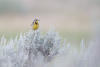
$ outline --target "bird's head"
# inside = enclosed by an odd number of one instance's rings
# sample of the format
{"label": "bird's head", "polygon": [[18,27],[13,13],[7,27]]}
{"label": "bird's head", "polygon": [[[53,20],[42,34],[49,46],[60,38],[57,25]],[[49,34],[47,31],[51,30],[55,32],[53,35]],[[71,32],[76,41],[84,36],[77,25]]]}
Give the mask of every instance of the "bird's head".
{"label": "bird's head", "polygon": [[40,20],[36,18],[35,20],[34,18],[34,22],[33,20],[32,25],[34,25],[34,23],[37,24],[38,24],[38,23]]}

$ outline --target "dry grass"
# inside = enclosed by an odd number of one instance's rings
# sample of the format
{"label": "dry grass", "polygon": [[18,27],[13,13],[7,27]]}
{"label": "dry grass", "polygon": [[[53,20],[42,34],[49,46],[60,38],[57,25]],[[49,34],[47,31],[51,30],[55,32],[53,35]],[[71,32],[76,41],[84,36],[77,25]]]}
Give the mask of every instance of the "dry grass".
{"label": "dry grass", "polygon": [[[67,32],[69,31],[78,32],[76,31],[80,32],[78,31],[86,32],[90,30],[90,26],[89,21],[85,16],[77,16],[75,17],[71,16],[67,16],[59,15],[61,16],[55,15],[42,15],[39,17],[41,21],[40,22],[40,29],[43,30],[48,30],[50,28],[56,28],[56,30],[61,31]],[[34,18],[32,15],[33,14],[27,15],[21,15],[15,14],[17,15],[13,14],[15,15],[11,14],[6,15],[8,14],[4,15],[1,15],[0,18],[0,31],[7,31],[5,32],[9,31],[10,32],[15,31],[13,32],[20,31],[24,31],[29,29],[30,28],[32,27],[30,26]]]}

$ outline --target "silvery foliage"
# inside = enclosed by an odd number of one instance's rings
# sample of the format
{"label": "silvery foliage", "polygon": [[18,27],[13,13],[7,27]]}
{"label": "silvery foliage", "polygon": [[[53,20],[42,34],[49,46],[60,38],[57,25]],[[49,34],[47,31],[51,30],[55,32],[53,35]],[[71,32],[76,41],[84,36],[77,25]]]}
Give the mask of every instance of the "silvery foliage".
{"label": "silvery foliage", "polygon": [[84,38],[81,42],[80,47],[80,51],[79,51],[74,47],[72,47],[70,43],[66,43],[65,40],[63,44],[62,45],[61,40],[59,36],[56,32],[52,31],[47,32],[45,35],[41,35],[40,31],[39,30],[35,31],[31,30],[30,31],[25,33],[26,34],[20,34],[20,36],[16,36],[16,38],[14,39],[10,39],[8,42],[4,36],[1,37],[0,42],[0,67],[100,67],[100,52],[99,54],[100,49],[100,45],[99,40],[95,41],[92,41],[90,42],[88,47],[86,48],[84,40]]}
{"label": "silvery foliage", "polygon": [[56,55],[60,54],[61,46],[61,40],[59,36],[56,32],[52,31],[47,32],[46,35],[42,36],[44,35],[41,35],[39,30],[35,31],[31,30],[30,31],[23,34],[20,34],[19,38],[17,35],[15,39],[11,39],[11,40],[7,42],[5,38],[4,39],[4,35],[1,39],[0,42],[0,67],[38,67],[42,65],[42,67],[45,67],[45,63],[47,63],[51,61],[52,61],[52,60]]}

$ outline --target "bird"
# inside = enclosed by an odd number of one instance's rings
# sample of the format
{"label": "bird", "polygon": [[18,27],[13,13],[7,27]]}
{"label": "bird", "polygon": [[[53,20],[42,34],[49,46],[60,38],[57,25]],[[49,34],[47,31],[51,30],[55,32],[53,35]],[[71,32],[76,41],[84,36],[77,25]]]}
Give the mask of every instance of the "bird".
{"label": "bird", "polygon": [[32,28],[33,30],[37,30],[39,27],[39,19],[35,18],[33,22],[32,23]]}

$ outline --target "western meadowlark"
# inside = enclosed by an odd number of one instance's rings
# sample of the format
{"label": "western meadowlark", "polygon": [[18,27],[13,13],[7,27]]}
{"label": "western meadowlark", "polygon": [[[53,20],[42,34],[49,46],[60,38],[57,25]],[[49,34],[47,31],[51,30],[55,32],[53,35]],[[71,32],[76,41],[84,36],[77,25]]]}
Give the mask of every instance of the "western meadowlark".
{"label": "western meadowlark", "polygon": [[39,20],[38,19],[34,19],[34,21],[32,23],[32,28],[33,30],[37,30],[39,27]]}

